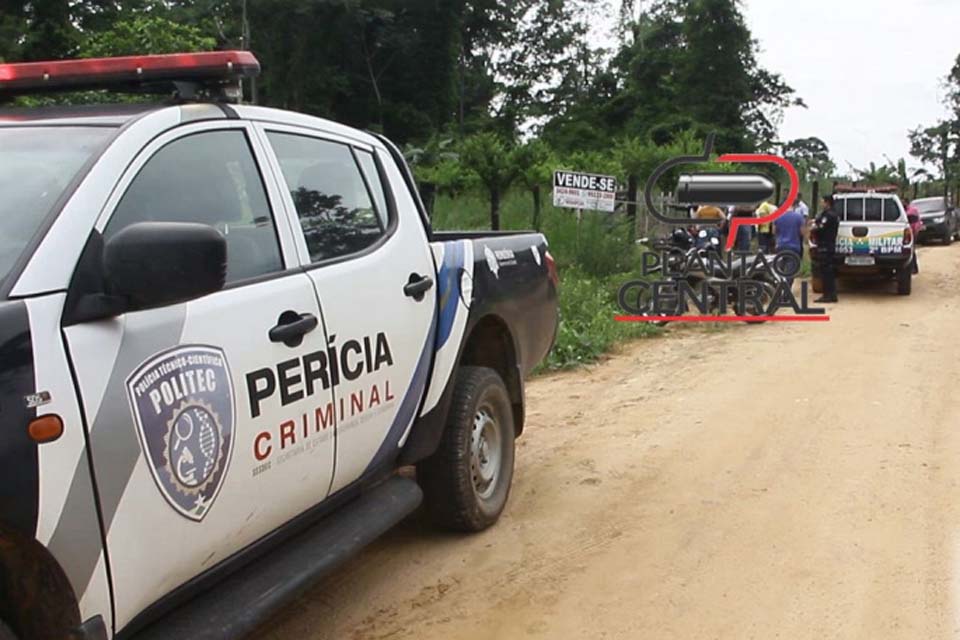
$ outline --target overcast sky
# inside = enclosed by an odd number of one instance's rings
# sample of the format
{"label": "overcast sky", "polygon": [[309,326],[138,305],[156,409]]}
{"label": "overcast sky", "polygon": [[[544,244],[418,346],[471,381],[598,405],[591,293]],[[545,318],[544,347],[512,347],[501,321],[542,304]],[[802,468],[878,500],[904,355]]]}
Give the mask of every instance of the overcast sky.
{"label": "overcast sky", "polygon": [[[780,131],[784,140],[815,136],[825,141],[840,172],[849,172],[849,163],[864,169],[870,162],[885,163],[885,155],[894,160],[905,157],[911,167],[921,163],[909,155],[908,131],[920,125],[933,125],[944,115],[942,82],[960,54],[960,0],[741,0],[743,12],[753,35],[760,43],[759,61],[765,68],[780,73],[809,107],[788,109]],[[606,0],[606,19],[595,24],[597,37],[606,46],[615,46],[612,34],[620,4],[619,0]],[[651,0],[641,0],[638,5],[649,5]]]}
{"label": "overcast sky", "polygon": [[960,0],[805,0],[744,0],[743,10],[751,31],[760,44],[759,62],[769,69],[780,73],[809,107],[789,109],[781,129],[784,139],[819,136],[827,143],[839,170],[849,170],[848,162],[861,169],[871,161],[884,164],[884,154],[895,160],[903,156],[914,164],[920,164],[909,156],[908,131],[921,124],[931,125],[944,115],[942,82],[960,53]]}

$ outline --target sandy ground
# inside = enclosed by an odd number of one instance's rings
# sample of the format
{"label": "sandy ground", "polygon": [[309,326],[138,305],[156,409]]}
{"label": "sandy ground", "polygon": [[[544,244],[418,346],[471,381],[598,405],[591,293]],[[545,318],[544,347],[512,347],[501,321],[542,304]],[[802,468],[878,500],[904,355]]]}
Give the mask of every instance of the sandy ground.
{"label": "sandy ground", "polygon": [[960,635],[960,417],[956,390],[960,383],[960,246],[925,248],[911,298],[894,296],[892,288],[855,291],[843,286],[829,324],[735,326],[725,330],[679,327],[661,339],[638,342],[597,367],[536,379],[528,387],[529,419],[519,446],[513,492],[504,517],[492,531],[465,537],[433,532],[420,516],[410,519],[290,607],[258,636],[267,639],[483,638],[790,638],[944,638]]}

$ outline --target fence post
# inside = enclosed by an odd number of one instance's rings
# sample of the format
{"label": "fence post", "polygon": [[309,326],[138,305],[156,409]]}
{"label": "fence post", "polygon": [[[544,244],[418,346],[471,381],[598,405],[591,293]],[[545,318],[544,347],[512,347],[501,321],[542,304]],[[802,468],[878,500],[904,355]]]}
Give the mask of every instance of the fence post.
{"label": "fence post", "polygon": [[809,209],[815,218],[817,212],[817,208],[819,204],[819,180],[815,180],[812,185],[812,192],[811,201],[809,204]]}

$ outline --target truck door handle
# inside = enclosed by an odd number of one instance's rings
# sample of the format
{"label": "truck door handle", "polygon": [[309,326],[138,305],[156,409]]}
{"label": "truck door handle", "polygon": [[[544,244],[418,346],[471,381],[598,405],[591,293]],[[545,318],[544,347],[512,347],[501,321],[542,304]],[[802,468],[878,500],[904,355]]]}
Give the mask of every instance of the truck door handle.
{"label": "truck door handle", "polygon": [[279,323],[268,331],[269,339],[275,343],[282,343],[289,347],[296,347],[302,344],[303,337],[315,329],[319,323],[317,317],[310,313],[298,314],[292,311],[286,311],[280,316]]}
{"label": "truck door handle", "polygon": [[415,273],[410,276],[407,286],[406,284],[403,290],[405,295],[412,298],[417,301],[422,301],[425,295],[433,286],[433,280],[428,276],[422,276]]}

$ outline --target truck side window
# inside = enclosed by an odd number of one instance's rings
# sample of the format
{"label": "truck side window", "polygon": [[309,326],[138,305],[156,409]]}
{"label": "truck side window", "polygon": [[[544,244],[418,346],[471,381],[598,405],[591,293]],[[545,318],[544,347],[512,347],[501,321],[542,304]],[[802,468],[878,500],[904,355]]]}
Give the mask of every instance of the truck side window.
{"label": "truck side window", "polygon": [[131,183],[106,227],[104,234],[106,240],[129,225],[140,222],[191,222],[209,225],[219,230],[227,240],[227,283],[281,271],[283,266],[275,225],[260,173],[244,132],[239,130],[223,130],[193,134],[169,143],[148,160]]}
{"label": "truck side window", "polygon": [[387,201],[376,162],[372,153],[358,149],[356,153],[375,201],[378,215],[384,228],[388,227]]}
{"label": "truck side window", "polygon": [[312,262],[316,263],[356,253],[376,243],[385,233],[387,216],[378,212],[351,148],[345,145],[301,135],[270,132],[268,137],[275,151],[298,214]]}

